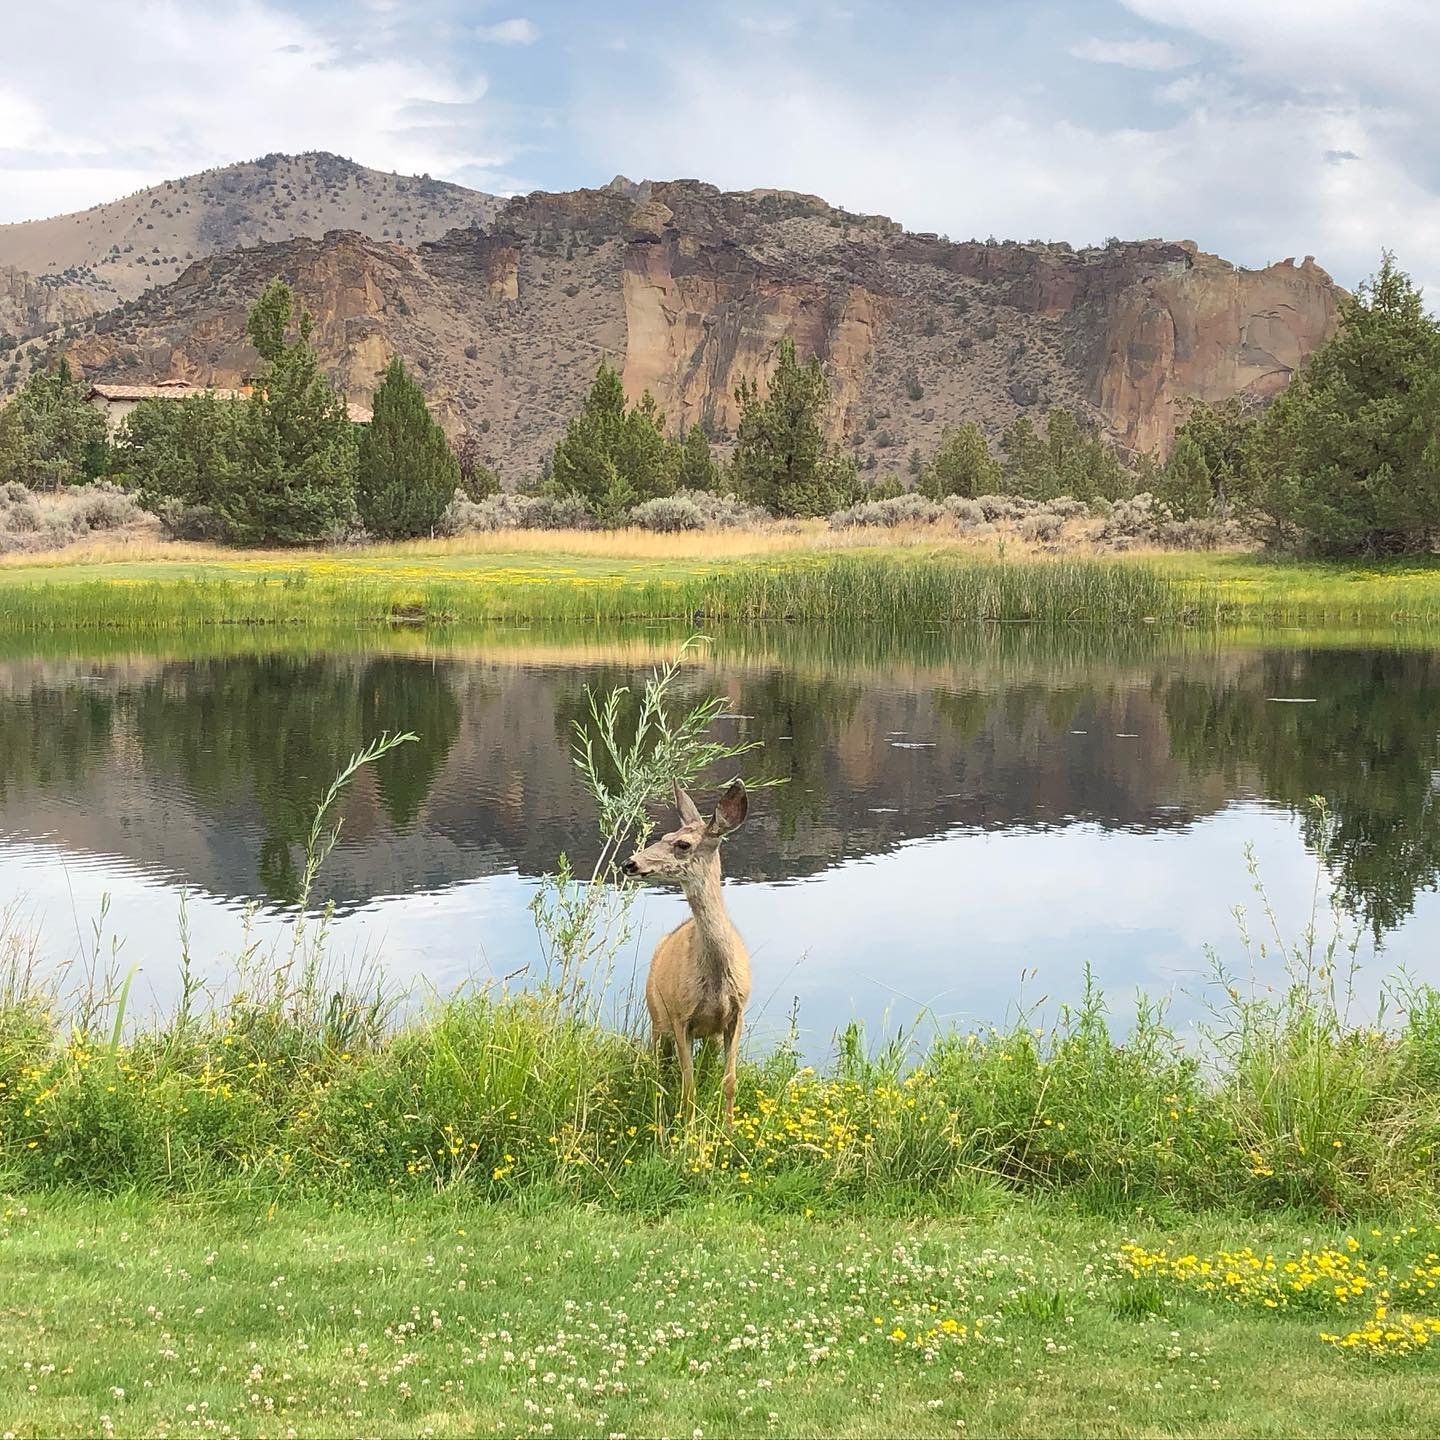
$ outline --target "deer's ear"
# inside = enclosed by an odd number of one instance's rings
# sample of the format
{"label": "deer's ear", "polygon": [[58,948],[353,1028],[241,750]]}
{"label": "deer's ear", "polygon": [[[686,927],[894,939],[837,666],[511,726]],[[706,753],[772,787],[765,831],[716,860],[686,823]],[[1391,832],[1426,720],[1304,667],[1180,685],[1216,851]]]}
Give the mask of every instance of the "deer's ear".
{"label": "deer's ear", "polygon": [[673,787],[676,808],[682,824],[689,825],[701,821],[702,817],[693,801],[676,781]]}
{"label": "deer's ear", "polygon": [[736,779],[717,803],[709,824],[711,832],[723,836],[737,828],[745,821],[748,811],[748,796],[742,780]]}

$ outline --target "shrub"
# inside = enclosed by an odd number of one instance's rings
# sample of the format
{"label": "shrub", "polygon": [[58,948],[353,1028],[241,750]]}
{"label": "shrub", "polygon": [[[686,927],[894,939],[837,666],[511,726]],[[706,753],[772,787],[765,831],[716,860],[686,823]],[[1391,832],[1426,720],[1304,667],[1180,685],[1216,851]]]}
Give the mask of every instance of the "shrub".
{"label": "shrub", "polygon": [[1217,517],[1177,518],[1167,505],[1148,492],[1142,492],[1129,499],[1117,501],[1109,510],[1096,536],[1097,541],[1117,549],[1127,548],[1133,543],[1146,543],[1181,549],[1204,550],[1243,543],[1247,537],[1246,529],[1236,520]]}
{"label": "shrub", "polygon": [[503,491],[476,504],[461,492],[457,492],[441,518],[438,528],[441,534],[452,536],[469,533],[516,529],[588,529],[594,526],[594,514],[579,496],[524,495]]}
{"label": "shrub", "polygon": [[963,528],[969,529],[985,523],[987,519],[984,508],[976,500],[953,494],[941,502],[944,509],[955,523]]}
{"label": "shrub", "polygon": [[168,536],[173,539],[198,542],[223,543],[229,538],[225,521],[213,507],[197,504],[187,505],[177,501],[169,501],[161,504],[157,512],[157,517]]}
{"label": "shrub", "polygon": [[104,482],[97,482],[90,486],[73,488],[67,497],[72,503],[77,529],[83,527],[92,530],[112,530],[143,521],[144,513],[133,495],[117,486]]}
{"label": "shrub", "polygon": [[873,526],[889,528],[905,524],[927,525],[936,523],[946,516],[946,510],[942,505],[914,493],[892,498],[863,502],[836,512],[829,517],[829,525],[833,529]]}
{"label": "shrub", "polygon": [[1035,502],[1018,495],[987,494],[975,497],[974,503],[979,506],[985,519],[992,522],[999,520],[1018,520],[1029,514],[1037,507]]}
{"label": "shrub", "polygon": [[630,523],[643,529],[660,532],[672,532],[690,530],[755,528],[766,524],[769,518],[763,510],[731,496],[719,496],[703,491],[681,491],[671,497],[659,497],[636,506],[629,512]]}
{"label": "shrub", "polygon": [[1058,538],[1063,527],[1063,518],[1046,509],[1041,509],[1023,519],[1019,524],[1019,533],[1022,539],[1032,543],[1053,541]]}

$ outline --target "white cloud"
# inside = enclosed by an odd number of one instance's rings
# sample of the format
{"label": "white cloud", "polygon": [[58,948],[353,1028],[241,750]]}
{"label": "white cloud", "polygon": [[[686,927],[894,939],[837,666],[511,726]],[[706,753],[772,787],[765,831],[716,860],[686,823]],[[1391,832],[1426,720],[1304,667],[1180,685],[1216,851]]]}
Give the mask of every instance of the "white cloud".
{"label": "white cloud", "polygon": [[526,18],[514,18],[486,26],[478,27],[475,32],[477,38],[488,43],[507,45],[527,45],[535,43],[540,37],[541,33],[537,26]]}
{"label": "white cloud", "polygon": [[1150,39],[1110,40],[1091,38],[1070,47],[1069,53],[1076,58],[1102,64],[1113,64],[1135,69],[1164,71],[1177,68],[1189,62],[1167,41]]}
{"label": "white cloud", "polygon": [[[612,104],[596,93],[583,97],[594,166],[647,179],[697,174],[729,189],[771,185],[813,192],[855,210],[880,211],[911,227],[967,236],[1037,237],[1096,243],[1108,235],[1186,238],[1251,267],[1310,253],[1348,286],[1372,272],[1385,245],[1440,299],[1440,194],[1421,168],[1408,164],[1408,148],[1420,139],[1411,109],[1378,102],[1319,68],[1311,88],[1257,85],[1221,60],[1162,88],[1167,110],[1143,125],[1093,121],[1079,108],[1050,109],[1046,95],[1022,93],[1002,83],[852,87],[790,55],[740,67],[720,63],[717,54],[691,51],[656,78],[649,107]],[[1184,10],[1177,0],[1128,0],[1135,11]],[[1339,151],[1361,156],[1358,162],[1335,164]]]}
{"label": "white cloud", "polygon": [[793,34],[797,30],[798,20],[792,16],[768,15],[742,15],[735,18],[739,28],[750,34],[764,38],[777,39]]}
{"label": "white cloud", "polygon": [[[42,216],[99,202],[164,179],[271,151],[332,150],[378,168],[443,174],[494,159],[494,139],[485,140],[474,109],[486,86],[478,74],[461,84],[418,62],[396,58],[348,58],[307,23],[260,0],[240,0],[221,8],[183,5],[177,0],[134,0],[126,6],[94,6],[83,0],[55,0],[6,15],[7,45],[28,60],[0,74],[0,221]],[[461,121],[437,123],[435,107],[463,106]]]}

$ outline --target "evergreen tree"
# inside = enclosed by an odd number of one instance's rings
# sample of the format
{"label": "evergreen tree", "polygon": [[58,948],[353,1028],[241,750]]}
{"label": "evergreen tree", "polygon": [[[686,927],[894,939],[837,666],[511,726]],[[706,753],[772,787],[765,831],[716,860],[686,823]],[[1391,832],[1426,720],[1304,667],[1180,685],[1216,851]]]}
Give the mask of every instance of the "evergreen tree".
{"label": "evergreen tree", "polygon": [[343,401],[326,380],[310,342],[314,318],[302,311],[295,341],[288,341],[294,298],[288,285],[277,279],[269,285],[249,315],[246,333],[266,364],[257,388],[244,405],[236,437],[234,478],[216,506],[234,539],[244,544],[305,543],[341,531],[354,517],[357,441]]}
{"label": "evergreen tree", "polygon": [[1002,469],[990,452],[985,436],[973,422],[965,422],[957,428],[945,430],[935,454],[922,471],[918,487],[925,495],[937,500],[953,495],[968,497],[994,493],[1001,483]]}
{"label": "evergreen tree", "polygon": [[825,442],[820,422],[829,400],[828,384],[817,356],[800,365],[792,339],[779,342],[776,367],[763,400],[754,379],[742,380],[735,392],[741,410],[733,468],[737,486],[747,498],[780,516],[815,516],[828,514],[850,502],[858,488],[853,459]]}
{"label": "evergreen tree", "polygon": [[718,472],[707,436],[699,424],[689,426],[681,438],[677,477],[678,489],[710,491],[716,488]]}
{"label": "evergreen tree", "polygon": [[104,473],[108,451],[105,418],[86,400],[86,387],[74,378],[67,360],[62,359],[56,369],[35,372],[0,414],[0,482],[18,481],[36,490],[56,490],[69,483],[80,483]]}
{"label": "evergreen tree", "polygon": [[456,444],[455,453],[459,474],[459,486],[468,498],[477,503],[498,492],[501,487],[498,475],[484,463],[480,439],[473,432],[467,431]]}
{"label": "evergreen tree", "polygon": [[553,485],[559,490],[579,495],[593,506],[612,506],[624,492],[631,494],[632,503],[674,493],[678,465],[678,447],[664,435],[664,417],[648,390],[634,406],[627,409],[621,376],[615,368],[602,361],[580,415],[573,419],[554,453],[551,475]]}
{"label": "evergreen tree", "polygon": [[1183,443],[1194,450],[1184,463],[1203,467],[1212,505],[1226,510],[1247,503],[1256,491],[1255,436],[1257,423],[1245,399],[1237,396],[1214,404],[1192,401],[1188,407],[1185,420],[1176,433],[1175,455]]}
{"label": "evergreen tree", "polygon": [[1197,441],[1182,429],[1178,435],[1172,452],[1156,479],[1156,496],[1165,502],[1178,519],[1191,519],[1209,515],[1214,508],[1215,496],[1205,454]]}
{"label": "evergreen tree", "polygon": [[126,478],[138,488],[140,504],[153,511],[160,511],[167,502],[215,509],[233,481],[238,430],[246,402],[201,393],[179,401],[153,398],[140,401],[126,418],[117,440],[116,457]]}
{"label": "evergreen tree", "polygon": [[1419,291],[1387,252],[1377,275],[1362,285],[1343,311],[1339,329],[1267,411],[1257,442],[1261,506],[1285,532],[1297,533],[1315,549],[1328,554],[1385,554],[1429,549],[1440,534],[1440,322],[1425,311]]}
{"label": "evergreen tree", "polygon": [[1015,419],[1002,435],[999,445],[1003,455],[1003,484],[1006,493],[1037,498],[1050,487],[1049,451],[1028,416],[1022,414]]}
{"label": "evergreen tree", "polygon": [[374,399],[372,421],[362,430],[358,450],[356,500],[361,518],[371,534],[388,540],[430,535],[460,484],[460,468],[443,431],[430,415],[422,392],[398,356],[391,359]]}

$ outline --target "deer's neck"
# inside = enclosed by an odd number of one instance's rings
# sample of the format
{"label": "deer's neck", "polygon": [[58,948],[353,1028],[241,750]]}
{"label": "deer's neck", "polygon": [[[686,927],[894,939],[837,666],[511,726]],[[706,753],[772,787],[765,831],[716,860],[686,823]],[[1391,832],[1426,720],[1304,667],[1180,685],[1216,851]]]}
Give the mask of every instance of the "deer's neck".
{"label": "deer's neck", "polygon": [[705,959],[718,971],[728,971],[737,947],[738,938],[726,911],[722,895],[720,858],[717,850],[702,863],[692,876],[686,878],[683,888],[693,916]]}

